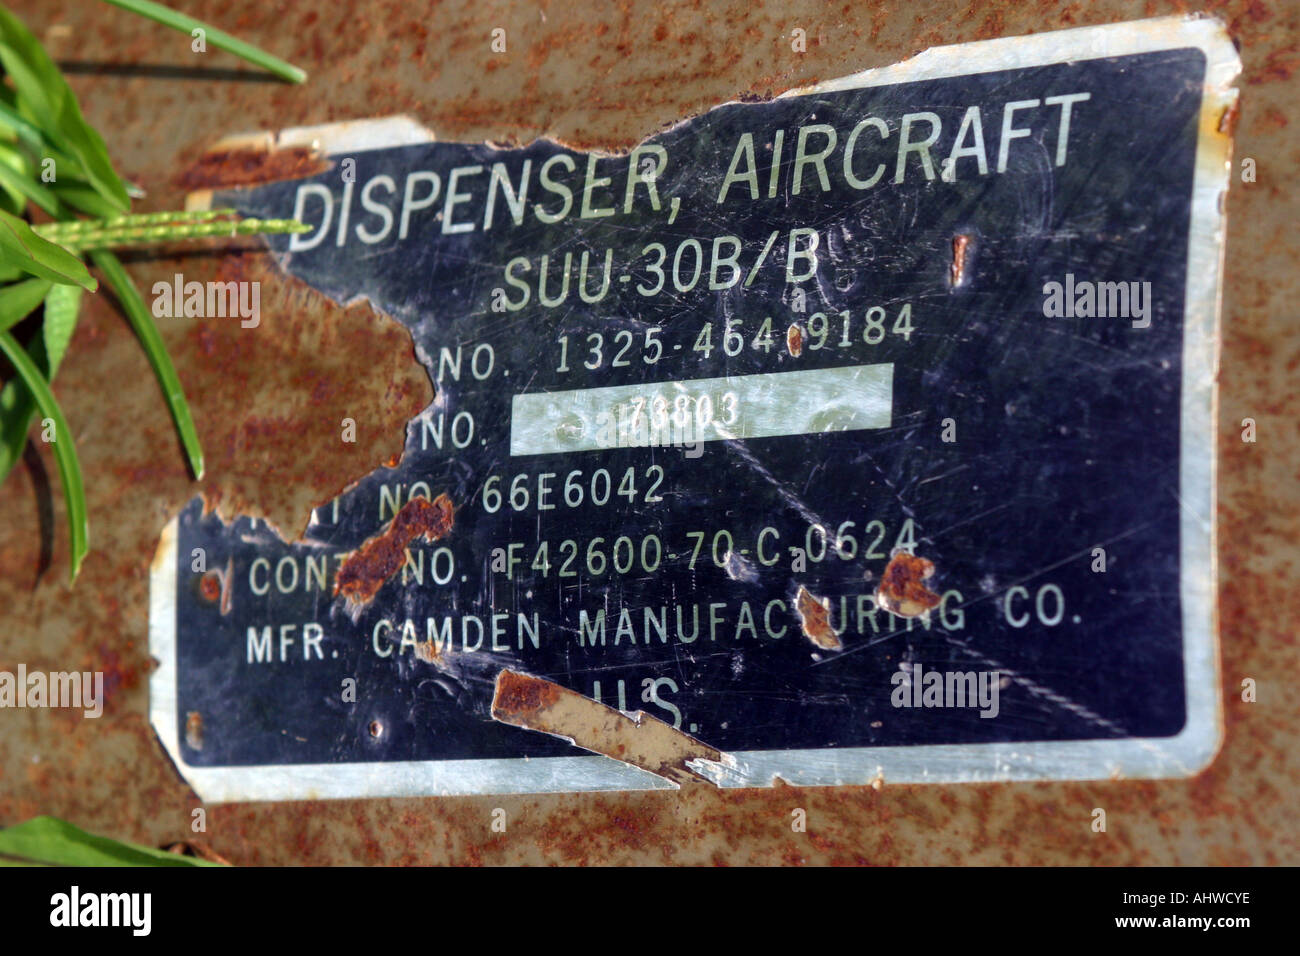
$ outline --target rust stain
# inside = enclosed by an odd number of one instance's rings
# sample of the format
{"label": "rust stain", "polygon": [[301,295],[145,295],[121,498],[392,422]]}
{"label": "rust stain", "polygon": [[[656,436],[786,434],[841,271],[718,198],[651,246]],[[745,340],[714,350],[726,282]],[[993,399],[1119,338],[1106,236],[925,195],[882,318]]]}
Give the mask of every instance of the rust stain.
{"label": "rust stain", "polygon": [[161,847],[166,852],[182,856],[195,857],[211,862],[227,866],[231,865],[230,861],[216,852],[206,844],[195,841],[189,842],[179,841]]}
{"label": "rust stain", "polygon": [[190,190],[237,187],[312,176],[331,168],[332,162],[310,148],[303,146],[274,149],[252,147],[209,151],[203,155],[192,165],[177,177],[176,183],[181,189]]}
{"label": "rust stain", "polygon": [[668,724],[640,711],[627,714],[548,680],[504,668],[498,675],[491,712],[494,719],[507,724],[563,738],[584,749],[607,756],[670,780],[679,786],[710,778],[688,764],[698,760],[721,764],[732,763],[728,756]]}
{"label": "rust stain", "polygon": [[877,604],[886,610],[901,617],[916,617],[937,606],[941,600],[941,596],[928,589],[924,582],[932,576],[935,568],[933,562],[901,550],[893,556],[883,572],[877,594]]}
{"label": "rust stain", "polygon": [[199,593],[201,598],[211,603],[219,603],[220,613],[224,616],[230,613],[232,605],[232,591],[231,584],[233,565],[233,557],[228,560],[225,570],[212,569],[203,574],[199,582]]}
{"label": "rust stain", "polygon": [[950,282],[953,287],[959,286],[964,282],[967,256],[973,237],[966,234],[959,234],[953,237],[952,244],[953,257],[950,269]]}
{"label": "rust stain", "polygon": [[334,594],[345,596],[350,606],[359,607],[368,604],[385,582],[404,567],[407,558],[406,549],[413,540],[420,537],[429,542],[437,541],[451,531],[454,521],[454,506],[445,492],[431,502],[423,497],[412,498],[397,513],[382,532],[370,538],[344,560],[336,577]]}
{"label": "rust stain", "polygon": [[186,716],[185,731],[186,743],[192,750],[202,750],[204,743],[203,735],[204,729],[202,716],[198,711],[189,711]]}
{"label": "rust stain", "polygon": [[441,654],[438,648],[432,640],[422,642],[417,642],[414,647],[414,653],[420,659],[428,663],[435,663],[441,659]]}
{"label": "rust stain", "polygon": [[796,323],[792,323],[787,330],[786,343],[789,354],[793,357],[799,357],[802,351],[803,343],[803,332],[800,326]]}
{"label": "rust stain", "polygon": [[1294,42],[1286,46],[1273,50],[1259,63],[1256,55],[1257,64],[1255,69],[1249,71],[1246,75],[1247,82],[1253,85],[1281,81],[1288,81],[1300,65],[1300,46]]}
{"label": "rust stain", "polygon": [[[239,515],[264,518],[290,540],[306,534],[311,509],[341,493],[354,477],[366,474],[402,448],[407,423],[434,399],[429,374],[413,354],[409,330],[360,301],[343,310],[296,280],[286,280],[269,254],[245,252],[218,256],[211,270],[194,271],[195,278],[261,283],[262,324],[256,330],[241,329],[239,323],[199,321],[173,349],[177,368],[183,367],[195,414],[205,420],[204,443],[211,478],[202,489],[206,507],[229,522]],[[338,422],[345,416],[369,423],[353,444],[338,441]],[[199,269],[199,256],[158,265],[163,275]],[[257,383],[275,379],[287,391],[273,402],[261,392]],[[281,450],[294,441],[314,451],[292,463]],[[370,368],[380,386],[368,385],[348,369]],[[229,406],[225,393],[242,395],[239,406]]]}
{"label": "rust stain", "polygon": [[208,602],[215,602],[221,597],[222,587],[218,573],[214,570],[210,570],[203,575],[201,579],[199,588],[201,597]]}
{"label": "rust stain", "polygon": [[553,682],[507,669],[498,674],[492,708],[493,718],[519,726],[524,726],[523,721],[533,714],[554,706],[560,698],[562,688]]}
{"label": "rust stain", "polygon": [[796,609],[801,619],[803,633],[818,647],[827,650],[841,650],[843,645],[830,623],[828,605],[813,595],[801,584],[796,599]]}
{"label": "rust stain", "polygon": [[1218,128],[1219,132],[1231,138],[1235,135],[1237,124],[1239,117],[1239,100],[1234,99],[1232,103],[1224,109],[1220,117]]}

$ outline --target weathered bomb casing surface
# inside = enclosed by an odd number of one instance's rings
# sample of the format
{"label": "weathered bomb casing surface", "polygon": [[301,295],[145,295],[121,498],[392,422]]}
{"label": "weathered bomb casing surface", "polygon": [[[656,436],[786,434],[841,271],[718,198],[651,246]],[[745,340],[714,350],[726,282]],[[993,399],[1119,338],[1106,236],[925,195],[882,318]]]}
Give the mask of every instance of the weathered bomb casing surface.
{"label": "weathered bomb casing surface", "polygon": [[[1235,166],[1258,161],[1259,179],[1230,189],[1217,461],[1227,741],[1210,770],[1187,780],[730,790],[707,787],[671,791],[208,805],[208,843],[241,863],[511,862],[1232,863],[1294,862],[1299,852],[1288,801],[1300,711],[1268,690],[1269,674],[1296,670],[1292,623],[1300,612],[1289,542],[1299,535],[1288,421],[1298,396],[1287,366],[1297,334],[1282,318],[1296,291],[1290,260],[1289,183],[1296,175],[1288,94],[1296,11],[1270,0],[1235,0],[1216,8],[1244,59],[1242,104],[1222,124],[1237,137]],[[237,16],[241,35],[311,69],[309,84],[290,89],[226,78],[229,58],[197,72],[188,47],[159,46],[157,29],[98,5],[19,1],[15,7],[61,63],[92,57],[71,38],[95,36],[104,49],[136,49],[176,71],[167,78],[77,72],[69,80],[122,168],[150,189],[150,208],[175,208],[186,190],[294,175],[320,165],[307,147],[204,153],[224,131],[310,124],[406,111],[448,140],[500,142],[542,135],[610,151],[630,148],[648,132],[730,98],[759,99],[851,70],[899,61],[926,47],[1129,19],[1131,6],[1106,0],[1078,8],[919,4],[904,13],[861,5],[832,19],[821,4],[746,5],[720,14],[676,4],[626,15],[583,3],[506,16],[512,53],[494,57],[483,40],[501,12],[452,0],[440,31],[384,5],[349,1],[273,12],[252,2],[198,0],[186,10],[213,22]],[[52,567],[44,572],[37,493],[25,467],[5,485],[0,586],[13,609],[9,660],[55,658],[106,671],[109,709],[93,728],[38,714],[22,734],[0,734],[0,818],[13,822],[47,810],[99,832],[154,845],[189,838],[195,797],[171,767],[148,724],[147,579],[140,575],[157,546],[157,525],[195,493],[138,345],[112,307],[91,297],[79,333],[93,348],[70,352],[65,373],[88,387],[58,393],[70,419],[96,425],[81,447],[96,537],[78,589],[65,591],[61,540],[52,538]],[[186,384],[209,459],[208,501],[223,514],[263,514],[292,538],[301,533],[311,508],[401,448],[401,427],[433,394],[410,352],[408,332],[361,304],[345,310],[281,275],[266,255],[244,254],[128,264],[141,287],[181,270],[191,279],[261,279],[269,317],[254,338],[229,325],[185,320],[160,324]],[[1116,825],[1103,837],[1078,826],[1100,802]],[[336,443],[343,414],[363,423],[356,446]],[[1260,680],[1262,707],[1237,701],[1244,676]],[[509,834],[484,835],[494,807],[509,812]],[[788,814],[796,804],[808,812],[809,833],[790,835]],[[303,402],[303,391],[328,372],[338,387]],[[807,26],[808,53],[790,52],[792,22]],[[1245,416],[1258,421],[1261,444],[1240,441]],[[1179,13],[1174,4],[1157,1],[1152,13]]]}

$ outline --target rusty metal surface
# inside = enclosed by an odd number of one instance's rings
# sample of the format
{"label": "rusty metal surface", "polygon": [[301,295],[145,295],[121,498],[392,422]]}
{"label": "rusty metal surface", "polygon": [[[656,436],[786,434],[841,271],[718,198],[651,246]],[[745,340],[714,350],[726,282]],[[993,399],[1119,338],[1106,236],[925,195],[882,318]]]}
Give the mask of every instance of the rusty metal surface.
{"label": "rusty metal surface", "polygon": [[[186,9],[300,64],[313,74],[302,88],[266,82],[222,54],[192,55],[188,39],[108,7],[64,0],[13,4],[62,64],[123,173],[149,190],[140,209],[176,208],[187,190],[241,172],[199,166],[201,154],[226,134],[408,112],[446,138],[520,143],[544,133],[578,146],[616,148],[726,99],[760,97],[899,60],[929,46],[1202,9],[1221,17],[1240,46],[1244,69],[1235,156],[1255,159],[1259,181],[1231,188],[1223,326],[1219,451],[1219,592],[1227,738],[1216,763],[1192,780],[720,791],[689,780],[681,791],[209,806],[205,835],[189,829],[196,798],[174,772],[148,724],[147,573],[161,527],[199,487],[222,513],[262,513],[288,536],[303,530],[311,507],[401,451],[404,423],[432,397],[404,330],[362,306],[343,310],[282,277],[254,246],[235,256],[134,257],[129,268],[144,287],[183,271],[188,279],[261,279],[263,319],[257,329],[181,317],[162,323],[207,451],[208,477],[192,483],[156,384],[126,322],[98,296],[86,310],[55,387],[76,435],[87,477],[93,551],[70,590],[54,459],[31,453],[0,490],[0,667],[104,670],[108,701],[99,721],[56,711],[7,711],[0,726],[0,825],[48,812],[102,833],[158,846],[197,839],[234,863],[924,863],[1207,864],[1300,863],[1294,792],[1300,785],[1300,700],[1288,687],[1300,669],[1296,557],[1300,556],[1300,322],[1300,258],[1293,235],[1300,143],[1288,114],[1300,65],[1300,7],[1280,0],[1215,3],[885,3],[547,4],[261,3],[251,0],[185,3]],[[357,443],[339,442],[341,418],[357,420]],[[1241,680],[1258,681],[1258,703],[1241,703]],[[1259,442],[1241,442],[1241,420],[1255,418]],[[490,32],[506,29],[507,53],[492,53]],[[1095,807],[1107,810],[1108,833],[1091,832]],[[792,28],[807,31],[807,53],[791,51]],[[791,810],[807,810],[807,832],[792,832]],[[494,808],[505,810],[507,831],[493,832]]]}

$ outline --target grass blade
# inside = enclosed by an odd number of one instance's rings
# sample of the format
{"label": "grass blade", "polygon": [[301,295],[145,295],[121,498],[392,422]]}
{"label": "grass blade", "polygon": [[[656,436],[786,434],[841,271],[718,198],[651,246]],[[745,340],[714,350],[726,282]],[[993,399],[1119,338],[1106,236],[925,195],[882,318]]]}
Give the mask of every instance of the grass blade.
{"label": "grass blade", "polygon": [[308,75],[304,71],[262,50],[205,23],[150,0],[104,0],[109,4],[130,11],[187,34],[191,34],[196,29],[203,29],[207,43],[229,52],[290,82],[302,83]]}
{"label": "grass blade", "polygon": [[[19,379],[11,379],[0,392],[0,483],[2,483],[21,456],[36,409],[31,393]],[[32,278],[0,288],[0,332],[4,332],[30,314],[48,294],[51,288],[78,288],[63,286],[55,286],[47,280]],[[53,380],[54,374],[46,354],[43,340],[38,339],[29,351],[34,365],[45,372],[47,380]]]}
{"label": "grass blade", "polygon": [[49,370],[49,378],[52,382],[76,327],[81,297],[84,291],[78,286],[52,285],[46,293],[43,328],[43,335]]}
{"label": "grass blade", "polygon": [[0,831],[0,855],[47,865],[72,866],[213,866],[220,865],[203,860],[129,843],[121,842],[86,832],[65,821],[43,815]]}
{"label": "grass blade", "polygon": [[[0,163],[11,176],[17,176],[27,179],[34,178],[32,164],[24,152],[20,149],[18,144],[3,138],[8,131],[0,123]],[[22,191],[0,182],[0,207],[17,216],[23,216],[26,210],[27,198]],[[5,170],[0,170],[2,176]]]}
{"label": "grass blade", "polygon": [[46,296],[53,285],[48,279],[32,278],[5,286],[0,289],[0,331],[6,331],[31,313]]}
{"label": "grass blade", "polygon": [[[0,391],[0,484],[4,481],[22,456],[36,412],[36,406],[31,393],[19,378],[9,380]],[[43,336],[36,336],[28,346],[28,353],[37,368],[46,372],[46,380],[51,381],[55,376],[49,369]]]}
{"label": "grass blade", "polygon": [[39,151],[43,149],[45,144],[44,138],[39,128],[20,114],[12,107],[0,101],[0,123],[11,128],[17,136],[35,150]]}
{"label": "grass blade", "polygon": [[71,545],[71,579],[75,579],[88,549],[88,521],[83,478],[71,431],[53,394],[36,365],[10,333],[0,331],[0,349],[14,367],[19,378],[31,393],[41,414],[52,421],[55,431],[53,444],[65,498]]}
{"label": "grass blade", "polygon": [[46,139],[56,145],[65,147],[81,165],[92,185],[121,211],[129,210],[129,199],[124,185],[114,170],[102,138],[86,121],[69,86],[40,43],[12,13],[0,4],[0,58],[17,92],[19,109],[25,105],[27,118],[42,129]]}
{"label": "grass blade", "polygon": [[0,184],[5,186],[22,195],[34,203],[51,216],[61,216],[67,214],[62,204],[54,193],[31,177],[23,175],[4,162],[0,162]]}
{"label": "grass blade", "polygon": [[111,218],[120,214],[120,210],[114,206],[93,188],[73,181],[69,183],[58,182],[53,189],[59,198],[69,206],[98,218]]}
{"label": "grass blade", "polygon": [[204,472],[204,462],[201,446],[181,384],[160,335],[144,302],[118,258],[111,251],[92,252],[92,260],[103,274],[106,281],[118,299],[129,321],[140,340],[158,379],[188,458],[193,475],[200,480]]}
{"label": "grass blade", "polygon": [[95,291],[98,285],[79,258],[59,245],[51,242],[36,234],[24,220],[0,210],[0,263],[19,268],[28,273],[58,283],[78,285],[90,291]]}

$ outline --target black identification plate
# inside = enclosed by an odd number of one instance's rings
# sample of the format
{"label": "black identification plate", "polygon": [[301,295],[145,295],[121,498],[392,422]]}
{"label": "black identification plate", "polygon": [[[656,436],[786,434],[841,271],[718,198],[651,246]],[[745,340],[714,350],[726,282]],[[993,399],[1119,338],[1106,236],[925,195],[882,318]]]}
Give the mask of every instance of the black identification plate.
{"label": "black identification plate", "polygon": [[[1211,21],[1170,19],[955,47],[764,103],[728,104],[659,134],[624,155],[587,155],[544,140],[518,149],[436,142],[384,121],[313,130],[334,165],[314,178],[216,194],[212,202],[254,217],[301,218],[312,231],[271,242],[288,274],[341,302],[363,297],[407,326],[437,398],[408,428],[404,456],[316,509],[303,540],[287,542],[257,519],[224,523],[195,500],[166,528],[152,580],[153,724],[187,779],[206,800],[667,787],[674,778],[615,742],[657,729],[696,774],[724,786],[1001,779],[1189,775],[1211,759],[1219,739],[1211,525],[1215,335],[1229,141],[1218,129],[1238,66],[1229,41]],[[588,736],[591,713],[616,729]],[[506,696],[501,674],[527,677]]]}

